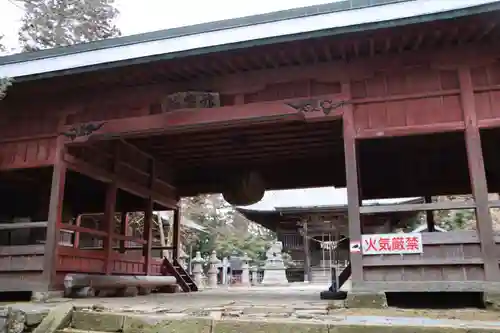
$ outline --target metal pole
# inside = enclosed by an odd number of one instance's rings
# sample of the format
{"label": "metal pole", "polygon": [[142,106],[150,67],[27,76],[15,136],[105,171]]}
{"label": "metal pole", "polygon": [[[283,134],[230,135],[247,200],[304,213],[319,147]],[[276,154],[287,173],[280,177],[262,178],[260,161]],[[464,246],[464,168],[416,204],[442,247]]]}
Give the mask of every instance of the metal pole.
{"label": "metal pole", "polygon": [[324,264],[325,260],[325,247],[324,249],[325,243],[324,238],[324,234],[322,231],[321,242],[322,260],[322,265],[321,265],[323,269],[323,276],[325,276],[326,271],[325,273],[326,268]]}
{"label": "metal pole", "polygon": [[340,238],[340,234],[338,230],[336,228],[336,233],[335,238],[336,238],[335,242],[336,246],[335,251],[335,258],[336,262],[335,267],[335,279],[337,288],[341,288],[339,286],[339,255],[338,251],[339,247],[338,246]]}

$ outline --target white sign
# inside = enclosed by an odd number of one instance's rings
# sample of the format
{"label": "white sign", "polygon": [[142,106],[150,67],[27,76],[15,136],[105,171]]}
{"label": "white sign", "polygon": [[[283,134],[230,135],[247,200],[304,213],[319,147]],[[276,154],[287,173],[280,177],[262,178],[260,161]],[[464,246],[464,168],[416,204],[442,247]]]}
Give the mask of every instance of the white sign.
{"label": "white sign", "polygon": [[360,241],[350,241],[350,252],[353,253],[361,253],[361,246]]}
{"label": "white sign", "polygon": [[422,237],[421,233],[399,233],[395,234],[384,234],[362,235],[362,253],[365,255],[392,254],[418,254],[423,253]]}

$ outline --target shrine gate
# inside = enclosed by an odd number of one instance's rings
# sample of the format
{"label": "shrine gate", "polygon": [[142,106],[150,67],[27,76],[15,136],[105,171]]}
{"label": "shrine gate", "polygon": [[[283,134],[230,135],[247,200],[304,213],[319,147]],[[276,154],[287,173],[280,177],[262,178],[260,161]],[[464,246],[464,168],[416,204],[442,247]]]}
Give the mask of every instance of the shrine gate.
{"label": "shrine gate", "polygon": [[[221,193],[236,206],[260,201],[265,190],[325,186],[346,187],[348,192],[348,234],[354,246],[362,241],[364,215],[377,213],[474,209],[478,230],[442,233],[422,232],[422,254],[365,255],[355,249],[350,252],[353,291],[483,291],[500,289],[499,236],[493,229],[490,209],[500,205],[487,194],[500,192],[500,164],[497,143],[500,138],[500,95],[499,0],[346,0],[340,2],[156,32],[0,58],[0,76],[15,79],[0,106],[0,192],[2,199],[2,230],[30,230],[22,237],[9,231],[0,248],[0,288],[11,290],[60,290],[65,274],[76,272],[112,276],[144,276],[174,274],[179,282],[183,275],[162,270],[160,258],[153,258],[152,215],[153,210],[175,211],[174,245],[169,249],[174,259],[179,255],[179,197],[207,193]],[[402,197],[425,197],[472,193],[473,202],[435,202],[363,206],[361,200]],[[102,241],[100,249],[61,244],[61,233],[87,234]],[[127,212],[144,212],[146,224],[142,236],[130,235],[124,228]],[[74,217],[97,212],[104,217],[94,226],[76,225]]]}

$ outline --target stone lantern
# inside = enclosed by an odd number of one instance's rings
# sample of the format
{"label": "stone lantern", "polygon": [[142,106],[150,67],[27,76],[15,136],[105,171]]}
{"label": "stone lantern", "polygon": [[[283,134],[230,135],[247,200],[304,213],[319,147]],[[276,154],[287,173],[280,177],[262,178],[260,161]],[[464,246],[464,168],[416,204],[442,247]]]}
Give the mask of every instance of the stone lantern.
{"label": "stone lantern", "polygon": [[216,251],[212,251],[212,252],[208,262],[209,263],[208,276],[208,287],[211,288],[215,288],[217,287],[217,283],[218,265],[220,264],[220,260],[217,258]]}
{"label": "stone lantern", "polygon": [[258,283],[258,267],[254,265],[250,268],[251,280],[251,284],[253,285],[257,285]]}
{"label": "stone lantern", "polygon": [[193,278],[196,285],[201,289],[202,285],[202,281],[203,265],[204,261],[202,257],[201,256],[201,252],[197,251],[195,256],[192,260],[193,269],[192,267]]}
{"label": "stone lantern", "polygon": [[250,284],[249,264],[252,258],[248,257],[247,253],[244,253],[243,257],[240,258],[242,262],[242,266],[241,267],[242,271],[241,276],[241,284],[245,286],[249,286]]}
{"label": "stone lantern", "polygon": [[179,261],[178,259],[179,264],[183,269],[187,270],[187,259],[189,258],[187,254],[181,249],[179,256]]}

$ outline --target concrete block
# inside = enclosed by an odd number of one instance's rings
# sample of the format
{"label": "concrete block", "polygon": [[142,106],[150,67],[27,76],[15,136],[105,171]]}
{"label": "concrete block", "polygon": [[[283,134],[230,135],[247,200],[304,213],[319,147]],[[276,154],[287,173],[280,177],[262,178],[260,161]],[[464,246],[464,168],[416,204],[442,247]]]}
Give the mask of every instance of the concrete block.
{"label": "concrete block", "polygon": [[33,333],[51,333],[55,332],[60,329],[67,327],[69,325],[73,311],[73,306],[70,304],[61,304],[54,308],[45,316],[41,322],[33,331]]}
{"label": "concrete block", "polygon": [[212,329],[212,319],[194,318],[187,318],[168,320],[158,320],[158,317],[138,316],[126,316],[123,328],[123,333],[157,333],[161,332],[178,333],[210,333]]}
{"label": "concrete block", "polygon": [[104,312],[91,312],[79,311],[73,313],[73,317],[71,323],[71,327],[76,329],[83,330],[91,331],[110,332],[120,332],[123,328],[124,321],[125,317],[121,314],[108,313]]}
{"label": "concrete block", "polygon": [[500,293],[496,293],[484,292],[483,295],[483,301],[485,306],[488,310],[495,311],[500,311]]}
{"label": "concrete block", "polygon": [[213,333],[328,333],[328,327],[326,324],[322,324],[298,322],[276,322],[254,321],[221,320],[215,323]]}

